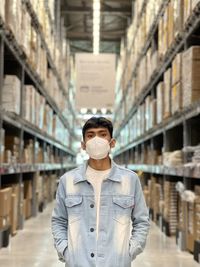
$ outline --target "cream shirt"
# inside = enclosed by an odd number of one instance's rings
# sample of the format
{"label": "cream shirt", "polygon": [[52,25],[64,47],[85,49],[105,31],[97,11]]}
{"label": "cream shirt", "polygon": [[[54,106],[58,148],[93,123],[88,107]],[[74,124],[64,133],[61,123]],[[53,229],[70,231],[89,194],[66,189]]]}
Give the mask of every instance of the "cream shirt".
{"label": "cream shirt", "polygon": [[95,196],[96,214],[96,237],[98,241],[99,220],[100,202],[101,191],[101,187],[103,180],[104,180],[108,177],[108,173],[109,175],[111,169],[110,169],[103,171],[99,171],[94,169],[89,166],[87,168],[86,175],[87,179],[91,184],[93,187]]}

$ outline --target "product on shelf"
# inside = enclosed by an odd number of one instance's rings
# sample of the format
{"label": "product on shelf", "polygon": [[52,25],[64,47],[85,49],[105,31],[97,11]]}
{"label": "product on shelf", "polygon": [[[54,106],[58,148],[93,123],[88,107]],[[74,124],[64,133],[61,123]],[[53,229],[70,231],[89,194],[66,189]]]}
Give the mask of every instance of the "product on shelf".
{"label": "product on shelf", "polygon": [[23,162],[26,163],[32,164],[34,160],[34,141],[31,139],[27,140],[24,140],[24,145],[23,158]]}
{"label": "product on shelf", "polygon": [[198,46],[193,46],[183,53],[182,64],[182,71],[183,99],[183,106],[185,107],[200,99],[200,78],[199,74],[200,64],[200,47]]}
{"label": "product on shelf", "polygon": [[184,0],[175,0],[173,1],[174,3],[174,36],[176,37],[182,32],[183,28],[183,23],[184,7]]}
{"label": "product on shelf", "polygon": [[33,194],[32,181],[30,180],[26,180],[22,183],[24,183],[24,215],[25,219],[27,219],[31,217],[32,211],[32,202]]}
{"label": "product on shelf", "polygon": [[164,110],[164,88],[165,90],[164,86],[164,82],[160,82],[157,86],[157,122],[158,124],[162,122],[163,118]]}
{"label": "product on shelf", "polygon": [[21,83],[17,76],[11,75],[6,75],[4,79],[4,83],[2,93],[2,101],[3,107],[6,111],[13,112],[19,115],[20,113],[20,89]]}
{"label": "product on shelf", "polygon": [[165,220],[168,224],[168,229],[166,229],[170,236],[171,235],[175,235],[177,226],[177,204],[178,194],[176,191],[174,182],[164,181],[164,212],[163,216]]}
{"label": "product on shelf", "polygon": [[20,155],[20,139],[18,137],[5,134],[5,152],[4,163],[14,164],[19,163],[20,159],[19,157]]}
{"label": "product on shelf", "polygon": [[0,229],[4,228],[5,227],[10,225],[10,220],[11,206],[12,192],[12,188],[8,187],[9,188],[1,189],[0,190]]}
{"label": "product on shelf", "polygon": [[1,0],[0,11],[0,16],[3,21],[5,21],[5,0]]}
{"label": "product on shelf", "polygon": [[169,68],[164,74],[164,114],[164,118],[167,118],[171,116],[171,68]]}
{"label": "product on shelf", "polygon": [[198,146],[187,146],[183,148],[183,152],[186,159],[186,163],[185,166],[194,166],[200,163],[200,145],[196,145]]}
{"label": "product on shelf", "polygon": [[183,154],[181,150],[176,150],[178,151],[168,152],[164,152],[163,155],[163,164],[166,166],[170,167],[174,167],[179,166],[183,164]]}
{"label": "product on shelf", "polygon": [[184,0],[184,25],[186,23],[188,19],[191,14],[192,8],[191,10],[192,6],[192,0]]}

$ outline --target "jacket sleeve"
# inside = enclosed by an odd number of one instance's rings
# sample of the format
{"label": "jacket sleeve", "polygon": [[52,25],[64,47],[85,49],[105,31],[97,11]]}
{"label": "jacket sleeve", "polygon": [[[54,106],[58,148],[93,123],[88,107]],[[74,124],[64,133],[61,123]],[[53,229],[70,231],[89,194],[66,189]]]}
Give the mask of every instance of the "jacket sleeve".
{"label": "jacket sleeve", "polygon": [[67,210],[65,206],[65,199],[66,193],[65,189],[64,182],[67,178],[64,176],[60,178],[60,180],[56,195],[56,204],[52,214],[51,224],[53,237],[54,239],[54,244],[58,254],[59,259],[63,262],[65,262],[64,253],[68,245],[67,235],[68,229],[68,217]]}
{"label": "jacket sleeve", "polygon": [[132,222],[132,228],[130,242],[129,244],[130,248],[129,252],[132,260],[134,260],[138,254],[140,254],[143,250],[145,246],[146,242],[146,240],[150,225],[149,218],[149,212],[146,205],[143,193],[140,182],[138,176],[136,176],[135,195],[134,202],[135,200],[133,211],[132,209],[132,214],[131,218]]}

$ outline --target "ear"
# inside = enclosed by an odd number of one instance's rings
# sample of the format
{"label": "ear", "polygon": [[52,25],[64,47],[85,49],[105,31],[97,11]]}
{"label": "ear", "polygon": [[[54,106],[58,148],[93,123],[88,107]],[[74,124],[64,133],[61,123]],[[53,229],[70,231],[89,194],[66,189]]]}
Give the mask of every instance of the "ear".
{"label": "ear", "polygon": [[111,148],[114,148],[116,144],[116,140],[114,138],[112,139],[110,144]]}
{"label": "ear", "polygon": [[84,150],[86,150],[86,145],[84,141],[82,141],[81,144],[81,148]]}

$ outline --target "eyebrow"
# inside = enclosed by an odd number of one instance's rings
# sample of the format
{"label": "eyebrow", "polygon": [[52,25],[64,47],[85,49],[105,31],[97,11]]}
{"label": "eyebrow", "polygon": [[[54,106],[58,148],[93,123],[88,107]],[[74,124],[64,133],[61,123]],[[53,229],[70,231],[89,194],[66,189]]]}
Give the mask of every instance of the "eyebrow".
{"label": "eyebrow", "polygon": [[[101,130],[97,131],[99,133],[105,133],[103,132],[107,133],[107,131],[105,130]],[[87,131],[86,134],[95,133],[96,133],[96,131]]]}

